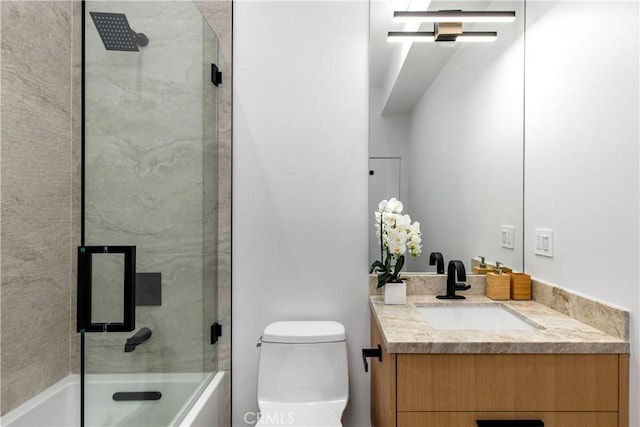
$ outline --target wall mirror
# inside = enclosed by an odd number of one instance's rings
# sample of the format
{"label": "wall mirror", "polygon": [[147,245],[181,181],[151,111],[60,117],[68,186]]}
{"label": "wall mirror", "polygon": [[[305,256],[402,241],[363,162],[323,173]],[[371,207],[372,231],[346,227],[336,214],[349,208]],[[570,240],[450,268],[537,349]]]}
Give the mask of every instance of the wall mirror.
{"label": "wall mirror", "polygon": [[[485,256],[488,263],[499,261],[517,271],[523,268],[524,47],[525,13],[524,1],[431,1],[425,0],[399,1],[370,1],[370,188],[369,192],[370,262],[380,258],[380,248],[375,236],[374,213],[380,200],[395,197],[403,202],[405,212],[422,225],[423,254],[415,259],[407,256],[405,272],[436,271],[428,264],[430,251],[442,252],[446,261],[461,259],[470,273],[472,257]],[[392,21],[394,10],[437,11],[515,11],[515,19],[510,22],[462,23],[463,32],[496,32],[497,36],[493,42],[392,42],[387,40],[388,31],[434,31],[434,23],[401,23]]]}

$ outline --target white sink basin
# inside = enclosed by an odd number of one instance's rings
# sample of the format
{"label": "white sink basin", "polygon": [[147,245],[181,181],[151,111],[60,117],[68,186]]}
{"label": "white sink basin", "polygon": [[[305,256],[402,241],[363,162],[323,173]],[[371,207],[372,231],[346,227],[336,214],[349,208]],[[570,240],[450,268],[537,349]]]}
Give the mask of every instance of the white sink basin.
{"label": "white sink basin", "polygon": [[503,306],[499,304],[443,304],[437,305],[417,307],[417,309],[425,320],[435,329],[446,330],[531,330],[537,328],[511,312]]}

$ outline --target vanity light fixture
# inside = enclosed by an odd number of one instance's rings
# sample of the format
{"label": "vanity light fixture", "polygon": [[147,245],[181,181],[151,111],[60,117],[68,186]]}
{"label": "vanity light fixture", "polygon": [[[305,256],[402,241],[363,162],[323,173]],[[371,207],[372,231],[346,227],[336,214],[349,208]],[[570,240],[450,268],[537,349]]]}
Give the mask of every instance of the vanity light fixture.
{"label": "vanity light fixture", "polygon": [[395,11],[393,17],[395,22],[430,22],[439,23],[488,22],[492,23],[511,22],[515,20],[515,11],[460,11]]}
{"label": "vanity light fixture", "polygon": [[496,40],[497,36],[497,32],[463,32],[453,38],[448,37],[448,39],[436,38],[436,32],[410,32],[394,31],[392,32],[388,32],[387,40],[391,42],[434,42],[438,41],[469,42],[492,42]]}
{"label": "vanity light fixture", "polygon": [[497,32],[464,32],[457,36],[455,42],[494,42],[497,38]]}
{"label": "vanity light fixture", "polygon": [[420,31],[412,32],[394,31],[392,32],[388,32],[387,40],[393,42],[435,42],[435,32],[418,32]]}
{"label": "vanity light fixture", "polygon": [[425,12],[405,11],[394,11],[394,20],[404,22],[434,22],[434,32],[426,32],[416,31],[412,32],[394,31],[388,33],[388,41],[414,42],[491,42],[496,40],[498,32],[490,31],[483,31],[463,32],[462,27],[463,22],[510,22],[515,20],[515,11],[502,11],[498,12],[488,11],[473,12],[458,10],[446,10],[442,11]]}

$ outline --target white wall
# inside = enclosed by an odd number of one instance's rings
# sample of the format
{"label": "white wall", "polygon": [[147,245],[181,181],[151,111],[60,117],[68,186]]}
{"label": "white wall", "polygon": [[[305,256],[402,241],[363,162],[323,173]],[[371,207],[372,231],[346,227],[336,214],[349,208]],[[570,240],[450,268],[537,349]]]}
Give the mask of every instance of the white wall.
{"label": "white wall", "polygon": [[234,2],[233,202],[232,299],[233,332],[232,379],[233,426],[244,425],[243,414],[257,410],[256,389],[258,354],[255,344],[267,324],[277,320],[304,319],[332,319],[342,322],[346,327],[349,352],[351,394],[344,425],[369,426],[369,377],[362,369],[361,350],[369,342],[367,257],[368,109],[368,4],[364,2],[242,2]]}
{"label": "white wall", "polygon": [[[639,15],[637,2],[527,2],[525,180],[526,270],[534,276],[584,294],[598,298],[631,310],[631,426],[640,426],[639,364],[640,297],[639,288],[639,127]],[[536,226],[554,229],[554,258],[533,255],[531,234]],[[610,23],[615,27],[615,37],[602,34]]]}

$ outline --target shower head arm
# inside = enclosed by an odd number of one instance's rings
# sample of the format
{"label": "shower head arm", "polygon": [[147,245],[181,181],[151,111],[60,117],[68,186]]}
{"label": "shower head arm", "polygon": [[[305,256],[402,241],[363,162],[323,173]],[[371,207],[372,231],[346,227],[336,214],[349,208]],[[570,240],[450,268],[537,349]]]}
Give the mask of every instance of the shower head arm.
{"label": "shower head arm", "polygon": [[149,40],[147,37],[144,33],[138,33],[134,30],[130,28],[129,28],[136,44],[139,46],[143,47],[149,44]]}

